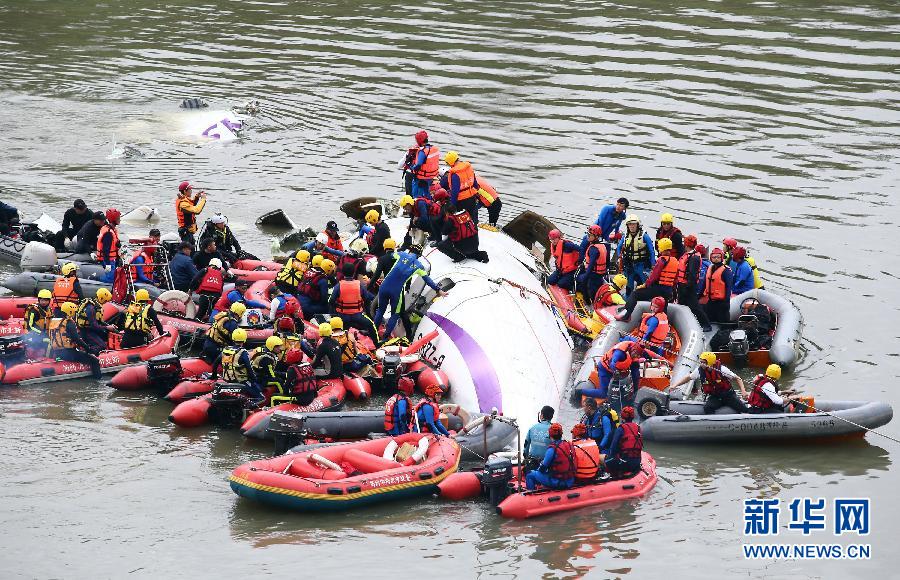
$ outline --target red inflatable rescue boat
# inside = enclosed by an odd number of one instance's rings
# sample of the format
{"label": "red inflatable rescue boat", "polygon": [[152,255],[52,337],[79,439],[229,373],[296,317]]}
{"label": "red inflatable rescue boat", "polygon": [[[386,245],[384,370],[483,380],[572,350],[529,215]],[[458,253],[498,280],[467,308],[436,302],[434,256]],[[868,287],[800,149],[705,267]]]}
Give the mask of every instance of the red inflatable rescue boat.
{"label": "red inflatable rescue boat", "polygon": [[[109,385],[118,390],[136,390],[148,388],[152,386],[148,371],[148,364],[130,366],[121,370],[109,380]],[[185,379],[212,371],[211,367],[205,360],[198,358],[182,358],[180,361],[181,371],[177,377]]]}
{"label": "red inflatable rescue boat", "polygon": [[37,302],[37,297],[31,297],[5,296],[0,298],[0,318],[6,319],[11,317],[23,319],[25,315],[25,310],[28,306]]}
{"label": "red inflatable rescue boat", "polygon": [[[190,318],[186,318],[158,313],[158,318],[163,325],[175,328],[186,337],[196,333],[201,334],[205,334],[209,329],[211,325],[209,323]],[[264,343],[267,338],[271,336],[274,332],[272,328],[245,328],[247,335],[247,339],[248,343],[260,344]],[[111,302],[107,302],[103,307],[103,318],[107,320],[116,313],[124,310],[124,306]]]}

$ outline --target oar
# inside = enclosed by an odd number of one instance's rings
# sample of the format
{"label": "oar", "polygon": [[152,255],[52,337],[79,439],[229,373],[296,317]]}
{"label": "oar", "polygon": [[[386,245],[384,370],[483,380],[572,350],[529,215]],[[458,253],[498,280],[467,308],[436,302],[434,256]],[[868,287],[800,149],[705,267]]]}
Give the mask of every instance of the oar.
{"label": "oar", "polygon": [[405,349],[401,352],[401,356],[412,354],[420,350],[424,345],[438,337],[439,331],[435,329],[412,343]]}

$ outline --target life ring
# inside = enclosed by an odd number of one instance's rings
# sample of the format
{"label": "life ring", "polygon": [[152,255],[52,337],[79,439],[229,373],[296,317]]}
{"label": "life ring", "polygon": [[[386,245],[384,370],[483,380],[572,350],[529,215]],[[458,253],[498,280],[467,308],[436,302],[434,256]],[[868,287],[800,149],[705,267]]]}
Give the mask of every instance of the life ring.
{"label": "life ring", "polygon": [[312,463],[316,464],[324,468],[331,469],[337,471],[343,471],[339,465],[328,459],[318,454],[313,453],[309,456],[308,461]]}
{"label": "life ring", "polygon": [[441,413],[448,415],[452,415],[460,417],[462,424],[467,425],[472,419],[470,413],[458,405],[456,404],[444,404],[439,407]]}
{"label": "life ring", "polygon": [[197,311],[197,306],[190,298],[188,294],[179,290],[168,290],[159,295],[153,302],[153,309],[158,312],[165,314],[173,314],[186,318],[191,319],[195,318]]}
{"label": "life ring", "polygon": [[398,447],[396,440],[391,440],[386,447],[383,453],[382,458],[389,460],[394,460],[396,451]]}
{"label": "life ring", "polygon": [[407,466],[419,463],[423,460],[428,451],[430,442],[427,435],[419,440],[417,448],[408,459],[404,462],[404,466]]}

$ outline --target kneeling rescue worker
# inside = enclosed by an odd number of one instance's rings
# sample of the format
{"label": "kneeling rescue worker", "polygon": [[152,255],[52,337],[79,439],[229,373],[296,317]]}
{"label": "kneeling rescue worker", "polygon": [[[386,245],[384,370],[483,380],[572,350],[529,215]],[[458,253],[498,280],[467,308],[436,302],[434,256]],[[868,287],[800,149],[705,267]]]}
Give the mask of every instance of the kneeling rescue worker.
{"label": "kneeling rescue worker", "polygon": [[449,436],[450,433],[440,420],[440,410],[439,406],[443,392],[440,385],[432,384],[425,389],[425,397],[414,407],[411,420],[409,426],[410,432],[417,432],[434,433],[440,435]]}
{"label": "kneeling rescue worker", "polygon": [[385,404],[384,411],[384,429],[387,434],[392,436],[405,434],[409,432],[409,426],[411,419],[412,404],[409,398],[413,393],[415,384],[413,380],[407,376],[401,376],[398,381],[398,392],[391,396]]}
{"label": "kneeling rescue worker", "polygon": [[535,490],[538,485],[554,489],[568,489],[574,485],[576,473],[576,461],[572,444],[562,439],[563,435],[562,425],[554,422],[549,429],[550,444],[544,457],[537,469],[529,472],[526,476],[526,489]]}
{"label": "kneeling rescue worker", "polygon": [[88,364],[91,369],[94,378],[99,380],[102,376],[100,362],[98,358],[88,352],[89,348],[80,336],[75,318],[77,307],[74,302],[64,302],[60,307],[62,317],[55,317],[50,320],[49,325],[50,351],[49,355],[60,360]]}
{"label": "kneeling rescue worker", "polygon": [[554,262],[555,269],[547,279],[547,285],[555,285],[571,292],[575,282],[575,274],[578,268],[580,256],[580,248],[575,243],[565,240],[559,230],[555,229],[549,232],[550,252]]}
{"label": "kneeling rescue worker", "polygon": [[202,350],[201,357],[210,364],[220,356],[221,350],[231,342],[231,338],[234,332],[239,326],[239,321],[246,310],[246,306],[243,303],[237,302],[232,304],[229,310],[218,313],[214,318],[211,327],[207,331]]}
{"label": "kneeling rescue worker", "polygon": [[682,378],[669,388],[674,391],[678,387],[690,381],[700,378],[702,391],[706,394],[706,401],[704,407],[704,414],[712,414],[722,407],[729,407],[736,413],[747,413],[747,406],[739,399],[732,386],[730,380],[735,380],[739,386],[742,394],[746,399],[747,395],[742,379],[719,362],[713,352],[703,352],[700,356],[700,366],[688,375]]}
{"label": "kneeling rescue worker", "polygon": [[313,402],[317,394],[317,381],[311,364],[302,360],[303,352],[298,348],[291,348],[285,355],[285,361],[288,366],[284,387],[287,392],[292,396],[296,404],[303,406],[308,405]]}
{"label": "kneeling rescue worker", "polygon": [[113,296],[107,288],[99,288],[96,293],[96,299],[86,298],[79,304],[76,316],[76,321],[79,327],[82,337],[89,346],[91,354],[97,354],[107,348],[109,331],[115,330],[114,326],[106,324],[103,318],[103,307]]}
{"label": "kneeling rescue worker", "polygon": [[753,387],[748,398],[748,411],[755,414],[784,413],[790,400],[780,396],[778,382],[782,373],[781,367],[775,363],[768,365],[764,374],[757,375],[753,381]]}
{"label": "kneeling rescue worker", "polygon": [[330,323],[321,323],[318,328],[318,332],[320,339],[315,352],[315,357],[312,362],[312,366],[316,377],[320,379],[329,379],[342,378],[344,373],[342,360],[341,345],[332,337],[333,329]]}
{"label": "kneeling rescue worker", "polygon": [[138,289],[134,295],[134,301],[127,307],[122,318],[123,337],[121,344],[121,348],[133,348],[147,344],[151,339],[151,331],[154,325],[160,337],[165,333],[155,310],[151,306],[149,292],[145,289]]}
{"label": "kneeling rescue worker", "polygon": [[609,451],[604,463],[607,471],[614,478],[620,478],[636,472],[641,468],[641,455],[643,444],[640,426],[634,422],[635,412],[633,407],[627,406],[622,409],[622,422],[613,436]]}

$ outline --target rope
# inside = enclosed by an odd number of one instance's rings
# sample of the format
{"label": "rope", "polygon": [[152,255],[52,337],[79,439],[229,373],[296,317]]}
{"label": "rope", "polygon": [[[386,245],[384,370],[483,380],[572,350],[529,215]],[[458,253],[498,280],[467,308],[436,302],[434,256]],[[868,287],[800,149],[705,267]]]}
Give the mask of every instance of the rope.
{"label": "rope", "polygon": [[812,409],[816,412],[823,413],[832,417],[838,419],[867,432],[873,433],[890,440],[896,443],[900,443],[900,440],[871,428],[869,428],[834,414],[830,412],[819,409],[812,405],[798,401],[794,401],[794,403]]}

